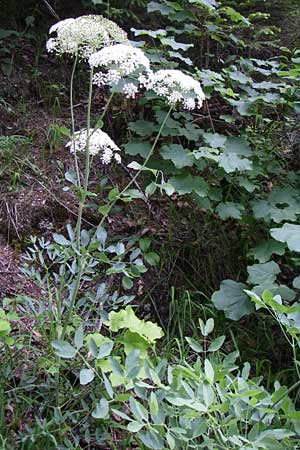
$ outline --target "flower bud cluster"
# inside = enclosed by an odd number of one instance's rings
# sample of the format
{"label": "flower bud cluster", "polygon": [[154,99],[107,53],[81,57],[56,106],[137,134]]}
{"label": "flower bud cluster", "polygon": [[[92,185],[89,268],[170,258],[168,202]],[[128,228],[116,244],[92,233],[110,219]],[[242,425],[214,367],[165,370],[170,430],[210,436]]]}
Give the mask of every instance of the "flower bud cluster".
{"label": "flower bud cluster", "polygon": [[100,49],[114,44],[119,42],[123,42],[127,40],[127,35],[117,24],[99,15],[87,15],[75,18],[66,19],[57,23],[51,27],[49,33],[56,33],[56,37],[50,38],[47,42],[46,46],[48,51],[58,54],[68,54],[72,56],[77,55],[85,60],[93,53]]}
{"label": "flower bud cluster", "polygon": [[72,140],[69,141],[65,146],[69,148],[71,153],[84,152],[88,149],[90,155],[94,156],[100,154],[100,158],[103,163],[107,165],[113,161],[113,160],[120,164],[121,158],[119,153],[120,149],[107,134],[100,129],[89,129],[89,140],[88,138],[87,129],[83,129],[75,133]]}

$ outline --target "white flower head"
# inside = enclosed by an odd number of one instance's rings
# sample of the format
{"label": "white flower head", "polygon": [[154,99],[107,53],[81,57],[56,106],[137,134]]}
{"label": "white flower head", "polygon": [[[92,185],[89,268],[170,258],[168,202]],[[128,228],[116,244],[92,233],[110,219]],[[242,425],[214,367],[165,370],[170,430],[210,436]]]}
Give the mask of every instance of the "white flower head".
{"label": "white flower head", "polygon": [[159,96],[165,97],[167,103],[172,106],[176,105],[177,103],[181,103],[185,109],[191,110],[201,107],[205,98],[203,91],[199,82],[190,76],[185,74],[179,70],[160,70],[148,76],[148,79],[143,80],[143,84],[147,90],[152,90]]}
{"label": "white flower head", "polygon": [[92,54],[103,47],[112,45],[118,42],[123,42],[127,40],[127,34],[117,24],[99,15],[86,15],[75,19],[71,18],[63,20],[55,24],[50,28],[49,33],[56,33],[56,37],[49,39],[46,45],[48,51],[60,54],[68,54],[72,56],[78,54],[81,58],[86,59]]}
{"label": "white flower head", "polygon": [[87,149],[87,143],[88,145],[88,150],[90,155],[94,156],[100,154],[101,161],[105,164],[109,164],[113,160],[120,164],[121,158],[119,153],[120,149],[107,134],[100,129],[89,129],[89,140],[86,138],[88,137],[86,129],[82,129],[74,134],[73,139],[69,141],[66,145],[66,147],[69,147],[71,153],[85,152]]}
{"label": "white flower head", "polygon": [[[94,74],[94,84],[101,86],[108,84],[111,85],[118,85],[122,80],[122,90],[127,97],[133,97],[137,94],[140,77],[145,78],[145,73],[147,77],[150,72],[150,61],[140,49],[127,44],[118,44],[106,47],[91,55],[89,59],[89,63],[91,67],[102,67],[104,71]],[[136,84],[132,82],[136,78],[137,82]],[[129,82],[125,80],[129,78]]]}

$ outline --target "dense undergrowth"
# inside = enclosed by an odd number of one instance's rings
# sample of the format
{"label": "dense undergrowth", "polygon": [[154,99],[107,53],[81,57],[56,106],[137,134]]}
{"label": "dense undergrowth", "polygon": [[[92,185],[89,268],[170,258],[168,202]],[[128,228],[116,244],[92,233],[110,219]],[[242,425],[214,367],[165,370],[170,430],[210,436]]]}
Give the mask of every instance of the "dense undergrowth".
{"label": "dense undergrowth", "polygon": [[[0,447],[4,449],[164,449],[300,449],[299,369],[300,296],[300,188],[299,167],[300,59],[297,2],[247,2],[203,0],[109,2],[94,0],[60,5],[49,2],[6,2],[0,16],[0,193],[0,302],[1,384]],[[96,14],[64,23],[48,32],[48,26],[64,18]]]}

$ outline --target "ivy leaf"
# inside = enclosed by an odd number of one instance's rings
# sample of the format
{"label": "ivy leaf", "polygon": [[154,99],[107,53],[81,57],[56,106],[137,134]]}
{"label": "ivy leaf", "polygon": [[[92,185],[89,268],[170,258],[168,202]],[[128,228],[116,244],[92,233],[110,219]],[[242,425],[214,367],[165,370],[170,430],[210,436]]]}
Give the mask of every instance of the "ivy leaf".
{"label": "ivy leaf", "polygon": [[230,202],[223,202],[225,203],[221,203],[217,206],[216,211],[219,215],[222,220],[225,220],[229,218],[240,219],[241,219],[243,213],[245,209],[243,205],[238,203]]}
{"label": "ivy leaf", "polygon": [[193,164],[193,158],[190,154],[190,150],[184,149],[181,145],[177,144],[172,144],[174,145],[166,145],[161,148],[160,153],[164,160],[165,159],[170,159],[174,164],[176,168],[180,169],[184,167],[191,167]]}
{"label": "ivy leaf", "polygon": [[256,247],[255,247],[249,251],[248,256],[252,256],[256,259],[261,263],[264,263],[270,260],[270,259],[273,254],[281,255],[282,256],[285,252],[285,244],[282,243],[272,239],[271,239],[260,242]]}
{"label": "ivy leaf", "polygon": [[278,241],[286,243],[291,251],[295,251],[300,252],[300,225],[296,225],[287,223],[280,228],[274,228],[270,230],[270,233],[273,238]]}
{"label": "ivy leaf", "polygon": [[254,306],[244,291],[247,287],[245,284],[233,281],[234,280],[223,280],[220,286],[220,290],[215,292],[212,297],[212,301],[218,310],[223,310],[226,317],[232,320],[238,320],[245,315],[251,314],[254,310]]}
{"label": "ivy leaf", "polygon": [[277,274],[281,272],[278,264],[272,261],[262,264],[256,264],[246,267],[249,275],[247,282],[250,284],[257,285],[270,283],[271,285],[275,280]]}

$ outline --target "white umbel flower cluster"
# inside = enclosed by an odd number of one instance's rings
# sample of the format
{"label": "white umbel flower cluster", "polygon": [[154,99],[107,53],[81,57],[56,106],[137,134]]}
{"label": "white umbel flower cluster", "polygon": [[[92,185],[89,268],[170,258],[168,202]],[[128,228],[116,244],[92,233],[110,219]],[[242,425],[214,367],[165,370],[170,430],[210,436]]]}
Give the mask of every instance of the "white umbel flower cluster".
{"label": "white umbel flower cluster", "polygon": [[51,27],[49,33],[56,33],[56,37],[48,39],[46,46],[48,51],[60,54],[68,54],[72,56],[78,54],[81,58],[86,59],[93,53],[102,48],[117,43],[127,41],[127,34],[115,23],[99,15],[87,15],[75,18],[66,19],[57,23]]}
{"label": "white umbel flower cluster", "polygon": [[[110,85],[118,85],[122,79],[122,90],[127,97],[134,97],[138,90],[140,78],[149,76],[150,72],[150,62],[143,52],[143,51],[130,45],[124,44],[117,44],[112,46],[104,48],[90,56],[89,61],[90,66],[96,68],[101,67],[106,71],[97,73],[94,76],[94,84],[98,85],[99,87],[107,84]],[[136,83],[132,82],[136,78]],[[130,81],[125,80],[129,78]]]}
{"label": "white umbel flower cluster", "polygon": [[[89,132],[89,143],[88,141],[89,154],[93,156],[100,154],[100,158],[102,162],[107,165],[113,161],[113,160],[119,163],[121,162],[120,149],[107,134],[100,129],[90,129]],[[83,129],[75,133],[74,138],[66,144],[66,147],[69,147],[71,153],[78,152],[85,152],[87,147],[87,129]]]}
{"label": "white umbel flower cluster", "polygon": [[205,96],[199,82],[190,76],[178,70],[159,70],[143,80],[143,84],[147,90],[153,90],[158,96],[162,96],[169,105],[174,106],[179,103],[181,103],[185,109],[193,110],[202,106]]}

